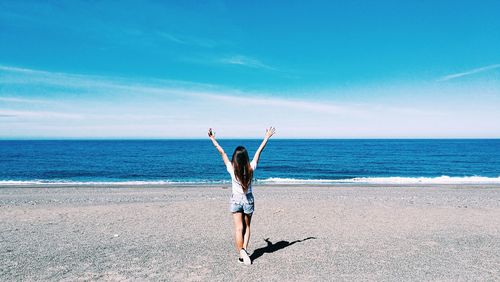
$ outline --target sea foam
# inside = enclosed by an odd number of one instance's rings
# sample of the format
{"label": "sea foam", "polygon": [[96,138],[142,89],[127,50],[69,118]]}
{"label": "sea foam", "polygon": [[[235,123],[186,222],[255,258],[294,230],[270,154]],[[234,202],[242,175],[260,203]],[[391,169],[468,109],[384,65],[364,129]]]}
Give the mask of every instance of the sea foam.
{"label": "sea foam", "polygon": [[[460,177],[440,176],[438,177],[364,177],[345,179],[308,179],[286,178],[276,178],[256,179],[255,184],[276,185],[288,185],[341,184],[394,184],[407,185],[430,184],[500,184],[500,177],[494,177],[472,176]],[[54,185],[59,186],[70,185],[81,186],[79,185],[98,186],[100,185],[105,186],[131,186],[168,185],[172,186],[179,185],[206,185],[229,184],[228,180],[185,181],[173,181],[165,180],[143,181],[82,181],[60,180],[28,180],[24,181],[12,180],[0,180],[0,186],[43,185]]]}
{"label": "sea foam", "polygon": [[348,183],[369,184],[500,184],[500,177],[490,177],[474,176],[460,177],[441,176],[437,177],[364,177],[345,179],[306,179],[284,178],[269,178],[261,180],[258,180],[258,183],[271,184],[329,184]]}

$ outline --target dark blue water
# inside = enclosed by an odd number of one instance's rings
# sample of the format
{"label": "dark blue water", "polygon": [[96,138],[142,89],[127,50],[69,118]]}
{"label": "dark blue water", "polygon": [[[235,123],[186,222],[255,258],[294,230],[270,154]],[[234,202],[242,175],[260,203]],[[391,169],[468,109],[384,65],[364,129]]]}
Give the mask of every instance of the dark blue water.
{"label": "dark blue water", "polygon": [[[398,177],[403,181],[407,178],[441,178],[447,176],[455,180],[474,176],[470,180],[485,179],[493,181],[500,181],[500,139],[488,140],[287,140],[271,139],[262,155],[255,176],[257,181],[266,182],[291,182],[300,180],[329,181],[346,181],[363,179],[369,181]],[[226,182],[229,178],[222,160],[208,138],[207,140],[75,140],[53,141],[0,141],[0,183],[19,182],[136,182],[194,182],[199,183]],[[262,140],[218,140],[229,156],[237,145],[245,145],[252,156]]]}

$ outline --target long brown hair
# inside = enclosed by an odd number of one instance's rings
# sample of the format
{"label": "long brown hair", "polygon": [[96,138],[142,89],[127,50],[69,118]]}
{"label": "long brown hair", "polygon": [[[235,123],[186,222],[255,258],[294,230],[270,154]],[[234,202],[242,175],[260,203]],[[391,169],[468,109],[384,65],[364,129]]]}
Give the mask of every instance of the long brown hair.
{"label": "long brown hair", "polygon": [[235,150],[233,154],[231,162],[233,166],[235,176],[238,181],[242,187],[245,194],[251,184],[253,176],[253,170],[251,167],[248,155],[246,148],[242,146],[238,146]]}

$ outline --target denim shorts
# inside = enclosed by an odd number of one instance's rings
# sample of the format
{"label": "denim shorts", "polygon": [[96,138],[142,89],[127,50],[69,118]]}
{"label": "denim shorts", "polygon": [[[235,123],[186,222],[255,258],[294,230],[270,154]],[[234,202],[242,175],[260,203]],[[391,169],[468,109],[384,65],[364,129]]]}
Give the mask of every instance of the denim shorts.
{"label": "denim shorts", "polygon": [[230,201],[230,211],[233,213],[242,212],[246,214],[252,214],[254,211],[254,198],[252,193],[247,193],[249,194],[233,194]]}

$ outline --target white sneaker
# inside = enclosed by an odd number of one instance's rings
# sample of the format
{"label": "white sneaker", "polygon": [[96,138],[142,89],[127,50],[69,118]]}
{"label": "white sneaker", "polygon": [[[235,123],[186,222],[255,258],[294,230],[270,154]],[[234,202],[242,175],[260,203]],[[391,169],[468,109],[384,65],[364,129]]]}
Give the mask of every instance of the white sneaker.
{"label": "white sneaker", "polygon": [[243,263],[246,265],[251,265],[251,260],[248,254],[245,249],[241,249],[240,252],[240,256],[243,260]]}

